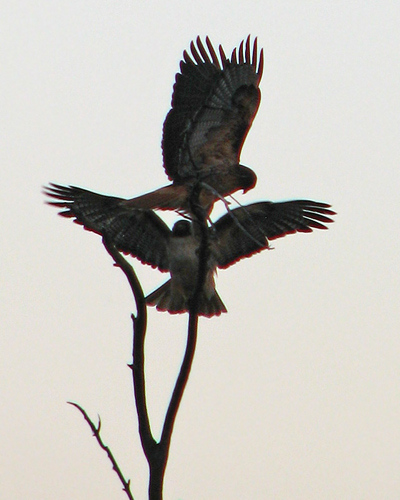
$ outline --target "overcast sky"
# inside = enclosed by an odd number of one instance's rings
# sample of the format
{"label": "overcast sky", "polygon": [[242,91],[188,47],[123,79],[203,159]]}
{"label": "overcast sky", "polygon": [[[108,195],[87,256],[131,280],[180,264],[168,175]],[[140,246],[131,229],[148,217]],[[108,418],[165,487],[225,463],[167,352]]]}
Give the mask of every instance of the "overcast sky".
{"label": "overcast sky", "polygon": [[[197,35],[209,36],[215,45],[221,43],[227,53],[250,33],[266,51],[261,106],[243,148],[241,162],[257,171],[258,185],[239,202],[307,198],[331,203],[338,214],[328,231],[292,235],[274,242],[273,248],[217,274],[217,288],[229,312],[220,318],[200,319],[199,342],[192,372],[175,426],[165,484],[165,500],[322,500],[398,500],[400,493],[399,187],[400,133],[399,3],[394,1],[266,1],[141,2],[134,0],[13,1],[3,5],[0,23],[1,230],[0,348],[0,498],[7,500],[103,500],[125,498],[117,478],[79,413],[65,401],[78,401],[95,420],[101,414],[104,441],[111,446],[126,476],[131,478],[135,500],[146,499],[147,466],[139,443],[130,376],[132,295],[123,275],[113,264],[99,237],[56,215],[56,210],[45,205],[40,186],[50,181],[77,185],[110,195],[133,197],[166,184],[160,148],[162,124],[170,105],[172,87],[182,53]],[[146,348],[147,376],[152,427],[157,437],[184,348],[187,317],[151,311]],[[163,283],[167,277],[132,260],[147,293]]]}

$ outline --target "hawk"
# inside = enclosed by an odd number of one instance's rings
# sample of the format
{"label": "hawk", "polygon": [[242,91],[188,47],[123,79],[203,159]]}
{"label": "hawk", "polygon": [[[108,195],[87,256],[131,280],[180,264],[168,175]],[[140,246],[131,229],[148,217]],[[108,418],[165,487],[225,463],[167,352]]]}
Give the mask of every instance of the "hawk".
{"label": "hawk", "polygon": [[263,50],[258,52],[256,37],[252,46],[248,35],[246,42],[242,41],[239,47],[234,49],[230,58],[226,57],[223,48],[219,45],[219,58],[207,36],[205,47],[199,36],[190,46],[191,55],[184,51],[179,73],[177,73],[172,96],[172,107],[166,117],[163,128],[162,147],[164,169],[172,184],[127,201],[127,206],[138,208],[170,210],[190,212],[190,195],[195,186],[200,186],[199,203],[208,215],[212,209],[214,202],[239,190],[247,191],[255,186],[257,178],[251,169],[239,163],[242,146],[259,107],[261,97],[259,87],[263,69]]}
{"label": "hawk", "polygon": [[[166,117],[163,127],[162,148],[164,169],[172,183],[156,190],[134,198],[121,201],[128,209],[132,208],[172,210],[182,213],[191,213],[191,200],[196,198],[196,203],[204,212],[207,217],[212,210],[214,202],[242,189],[244,193],[255,186],[257,179],[256,174],[249,168],[239,163],[242,146],[256,114],[260,103],[260,94],[259,85],[263,70],[263,50],[258,51],[256,37],[251,47],[250,36],[234,49],[230,58],[226,57],[223,48],[219,45],[219,57],[207,36],[205,46],[199,37],[190,46],[191,55],[184,51],[173,89],[171,108]],[[197,190],[196,196],[192,197],[193,190]]]}
{"label": "hawk", "polygon": [[[156,306],[158,310],[178,313],[187,312],[196,287],[199,265],[199,251],[201,240],[196,221],[180,220],[170,229],[160,217],[152,210],[127,208],[124,199],[102,195],[77,187],[52,184],[44,190],[46,194],[56,200],[47,203],[63,209],[59,214],[72,219],[86,229],[109,238],[120,252],[136,257],[143,263],[164,272],[169,272],[172,278],[148,296],[146,300],[149,305]],[[214,276],[217,268],[225,269],[241,259],[269,248],[269,241],[296,232],[310,232],[314,229],[327,229],[326,224],[334,221],[329,217],[335,214],[328,204],[307,200],[296,200],[284,202],[275,202],[266,201],[251,204],[231,210],[208,227],[208,246],[205,279],[199,298],[198,314],[211,317],[227,311],[215,288]]]}

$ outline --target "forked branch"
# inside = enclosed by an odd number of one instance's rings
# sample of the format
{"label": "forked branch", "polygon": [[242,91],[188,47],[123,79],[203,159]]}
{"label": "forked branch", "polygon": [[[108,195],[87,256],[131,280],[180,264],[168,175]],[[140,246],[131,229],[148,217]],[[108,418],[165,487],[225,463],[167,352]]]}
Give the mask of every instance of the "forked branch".
{"label": "forked branch", "polygon": [[[103,243],[108,252],[127,277],[135,300],[137,312],[136,316],[132,316],[134,329],[133,344],[133,362],[130,366],[132,370],[135,397],[139,426],[139,432],[143,449],[149,465],[150,474],[149,487],[149,500],[162,500],[163,483],[172,433],[177,413],[190,373],[195,351],[197,336],[197,325],[198,321],[197,310],[198,296],[201,291],[204,280],[204,272],[200,272],[198,283],[191,305],[189,316],[188,334],[185,353],[182,364],[167,411],[160,441],[157,443],[152,436],[146,400],[144,366],[144,345],[147,321],[147,315],[145,299],[141,286],[132,267],[108,239],[103,236]],[[202,254],[205,250],[200,247],[200,259],[203,263]]]}
{"label": "forked branch", "polygon": [[[136,316],[132,315],[133,325],[133,349],[132,353],[133,361],[130,367],[132,371],[135,401],[138,417],[139,434],[144,452],[149,465],[149,500],[163,500],[163,483],[173,429],[177,414],[189,376],[195,352],[197,337],[199,298],[204,284],[208,254],[208,232],[206,220],[201,212],[193,221],[201,235],[199,251],[199,267],[197,285],[189,305],[189,316],[187,342],[184,357],[182,363],[166,414],[162,430],[160,441],[156,442],[152,434],[146,400],[144,346],[147,323],[147,314],[146,303],[141,285],[132,267],[115,247],[113,243],[103,236],[103,244],[115,263],[124,273],[131,287],[136,306]],[[100,429],[101,423],[96,427],[82,408],[75,403],[70,403],[79,409],[90,426],[99,444],[107,453],[129,499],[134,500],[130,491],[130,481],[126,481],[110,450],[103,442],[100,435]]]}

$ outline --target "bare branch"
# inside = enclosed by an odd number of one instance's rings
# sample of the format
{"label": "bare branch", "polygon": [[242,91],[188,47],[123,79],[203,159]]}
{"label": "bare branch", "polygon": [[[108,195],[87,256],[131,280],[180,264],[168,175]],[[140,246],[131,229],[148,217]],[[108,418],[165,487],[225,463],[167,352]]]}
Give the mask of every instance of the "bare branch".
{"label": "bare branch", "polygon": [[199,298],[204,285],[208,255],[208,229],[204,214],[201,208],[196,212],[197,207],[193,204],[192,211],[196,217],[192,224],[199,224],[201,237],[199,251],[199,264],[198,277],[195,291],[189,305],[189,315],[187,343],[184,358],[182,364],[167,411],[160,442],[163,448],[169,447],[174,424],[179,407],[190,373],[196,346],[197,338],[198,314]]}
{"label": "bare branch", "polygon": [[115,471],[123,486],[123,490],[127,495],[130,500],[134,500],[134,499],[130,490],[130,480],[126,480],[120,468],[109,447],[105,445],[100,435],[101,423],[100,416],[97,427],[82,407],[76,403],[72,402],[67,403],[75,407],[79,410],[90,427],[99,445],[102,449],[106,451],[108,457],[112,464],[113,470]]}
{"label": "bare branch", "polygon": [[149,490],[149,500],[163,500],[163,485],[171,438],[177,414],[189,376],[195,352],[197,337],[199,297],[202,291],[205,279],[208,254],[208,229],[205,213],[197,203],[200,184],[192,196],[192,212],[195,218],[193,223],[199,225],[201,237],[199,252],[199,266],[198,277],[195,291],[189,305],[189,316],[187,341],[185,353],[167,411],[163,426],[160,442],[154,441],[151,431],[145,393],[144,356],[144,344],[147,321],[147,311],[143,292],[134,270],[112,243],[103,235],[103,244],[114,260],[116,266],[120,267],[125,274],[131,287],[136,304],[137,315],[132,317],[134,327],[133,348],[133,363],[129,366],[132,370],[135,398],[139,424],[139,432],[144,452],[148,462],[150,471]]}
{"label": "bare branch", "polygon": [[135,399],[138,417],[139,432],[143,449],[145,454],[148,459],[157,444],[152,435],[150,425],[147,407],[145,386],[144,353],[144,345],[147,323],[147,312],[145,299],[141,285],[132,267],[115,247],[113,243],[103,236],[103,244],[108,252],[115,261],[115,265],[123,271],[127,278],[132,290],[136,305],[137,312],[136,317],[132,315],[133,326],[134,330],[133,339],[133,350],[132,354],[133,362],[130,366],[132,373]]}
{"label": "bare branch", "polygon": [[195,351],[197,339],[197,328],[198,318],[197,313],[189,315],[188,329],[186,349],[179,374],[175,385],[167,411],[163,427],[160,443],[164,449],[169,446],[174,424],[182,397],[189,377]]}

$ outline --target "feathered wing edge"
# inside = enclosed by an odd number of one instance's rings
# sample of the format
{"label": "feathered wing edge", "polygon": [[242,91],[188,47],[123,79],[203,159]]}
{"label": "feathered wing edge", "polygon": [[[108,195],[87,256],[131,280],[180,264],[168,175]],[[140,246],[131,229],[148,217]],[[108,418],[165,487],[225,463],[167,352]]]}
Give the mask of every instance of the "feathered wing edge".
{"label": "feathered wing edge", "polygon": [[48,201],[47,203],[63,210],[58,213],[62,216],[73,219],[75,223],[82,225],[86,229],[102,236],[107,235],[113,242],[119,251],[137,258],[143,263],[165,272],[169,270],[169,263],[167,246],[170,233],[170,229],[158,215],[151,210],[133,208],[126,205],[126,200],[116,197],[101,195],[85,189],[73,186],[64,186],[56,184],[51,184],[44,188],[44,194],[58,201]]}
{"label": "feathered wing edge", "polygon": [[315,229],[328,230],[326,224],[335,222],[329,217],[336,214],[331,210],[329,204],[307,200],[294,200],[292,201],[275,203],[271,202],[261,202],[248,205],[232,210],[219,219],[212,227],[211,238],[212,252],[216,259],[218,268],[227,268],[242,259],[269,248],[269,241],[298,232],[311,232]]}
{"label": "feathered wing edge", "polygon": [[[240,260],[269,247],[268,241],[297,232],[310,232],[314,229],[328,229],[325,224],[334,222],[329,216],[335,215],[329,204],[307,200],[296,200],[278,203],[268,202],[261,202],[238,208],[221,217],[210,229],[211,250],[218,267],[226,268]],[[166,251],[166,238],[170,231],[164,222],[151,210],[140,210],[121,208],[120,203],[126,201],[121,198],[100,195],[81,188],[51,184],[43,190],[49,196],[57,200],[47,203],[64,209],[59,215],[70,218],[87,229],[98,234],[108,233],[113,237],[119,250],[132,255],[143,262],[164,271],[168,271],[168,263],[165,259],[165,252],[154,254],[154,247],[163,242]],[[166,310],[173,314],[188,311],[188,300],[183,296],[172,294],[170,280],[149,295],[146,300],[149,305],[156,306],[158,310]],[[200,295],[199,314],[208,317],[227,312],[226,308],[215,289],[213,295],[209,298],[204,294]],[[142,229],[142,233],[138,239],[135,234],[138,228]],[[148,218],[142,219],[143,215]]]}
{"label": "feathered wing edge", "polygon": [[[177,73],[172,96],[171,108],[164,122],[162,145],[165,170],[169,178],[177,181],[201,174],[194,160],[197,154],[204,155],[204,150],[211,154],[213,149],[225,148],[225,156],[229,155],[233,161],[239,161],[241,148],[258,108],[260,97],[258,87],[263,73],[263,49],[258,53],[257,38],[255,38],[251,49],[250,34],[238,47],[233,49],[231,59],[227,58],[221,45],[219,47],[219,58],[208,36],[205,47],[200,37],[190,44],[190,54],[184,50],[179,73]],[[239,89],[243,90],[239,98]],[[211,142],[208,136],[214,136]],[[240,107],[241,112],[239,117],[238,111]]]}
{"label": "feathered wing edge", "polygon": [[[51,184],[44,188],[44,194],[58,201],[48,201],[47,203],[61,209],[59,213],[62,217],[71,218],[76,223],[83,226],[87,230],[100,235],[107,233],[115,244],[118,250],[136,257],[142,262],[157,267],[161,271],[167,271],[168,263],[164,247],[170,231],[164,222],[151,210],[135,209],[131,207],[127,209],[124,198],[101,195],[85,189],[74,186],[64,186],[57,184]],[[171,280],[169,280],[146,298],[148,304],[157,306],[158,310],[167,311],[172,314],[188,312],[188,300],[183,294],[171,294]],[[205,293],[200,294],[199,309],[199,314],[206,317],[218,316],[223,312],[227,312],[226,308],[215,289],[211,297],[207,297]]]}

